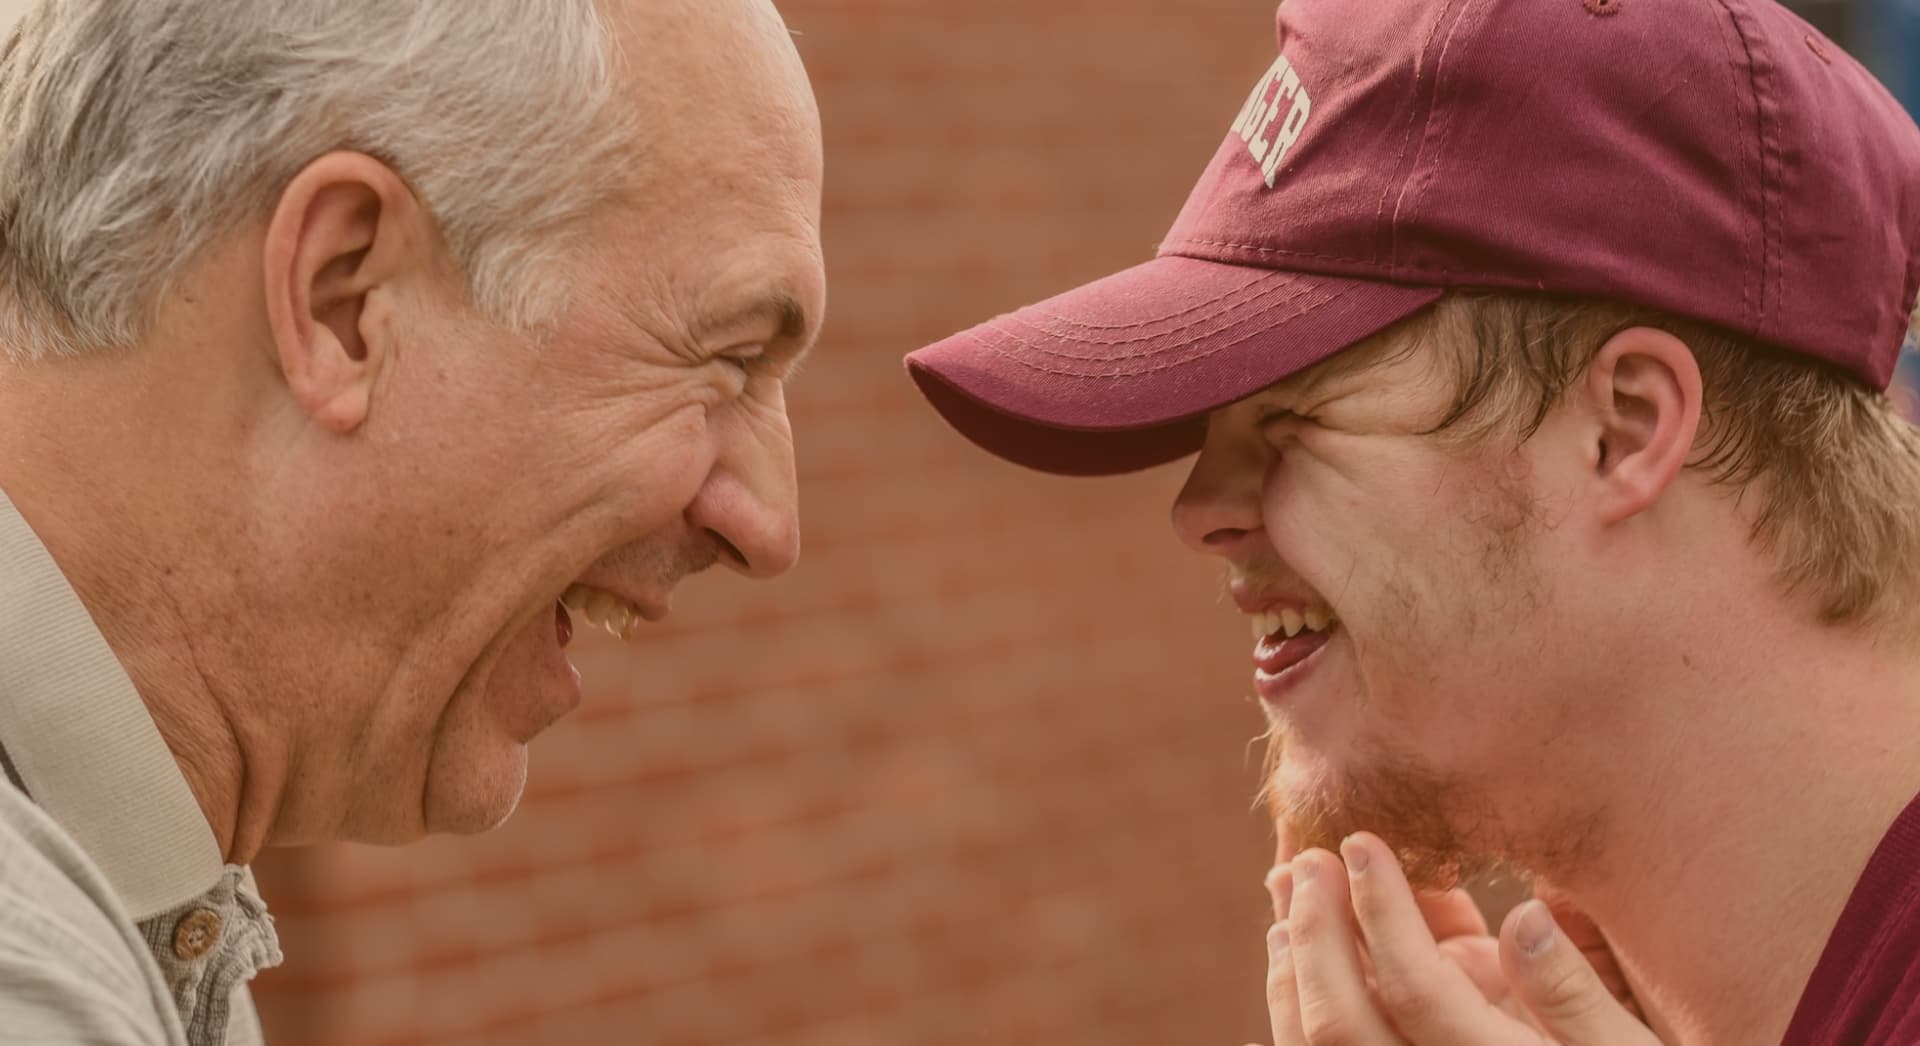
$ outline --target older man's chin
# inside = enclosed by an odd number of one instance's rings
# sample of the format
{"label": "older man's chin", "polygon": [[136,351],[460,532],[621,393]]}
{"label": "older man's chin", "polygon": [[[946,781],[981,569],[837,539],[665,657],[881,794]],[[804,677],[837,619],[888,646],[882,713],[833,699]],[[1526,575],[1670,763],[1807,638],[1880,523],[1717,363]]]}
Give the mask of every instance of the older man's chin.
{"label": "older man's chin", "polygon": [[421,821],[425,833],[467,835],[484,833],[500,826],[513,815],[524,792],[528,775],[527,745],[495,740],[484,753],[465,753],[434,758],[422,798]]}
{"label": "older man's chin", "polygon": [[479,834],[502,825],[516,809],[528,780],[529,744],[580,705],[580,680],[554,636],[551,614],[539,617],[493,660],[469,675],[468,684],[454,696],[443,713],[427,769],[421,800],[418,834]]}

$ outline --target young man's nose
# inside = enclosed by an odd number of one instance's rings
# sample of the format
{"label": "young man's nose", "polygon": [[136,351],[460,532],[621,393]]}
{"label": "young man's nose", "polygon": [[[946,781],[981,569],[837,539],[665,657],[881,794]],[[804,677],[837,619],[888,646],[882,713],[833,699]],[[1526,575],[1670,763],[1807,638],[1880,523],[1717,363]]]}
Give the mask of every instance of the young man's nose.
{"label": "young man's nose", "polygon": [[1261,505],[1261,485],[1267,462],[1262,442],[1230,432],[1218,414],[1208,426],[1207,439],[1173,507],[1173,526],[1181,540],[1196,551],[1235,558],[1250,542],[1264,542],[1264,521]]}

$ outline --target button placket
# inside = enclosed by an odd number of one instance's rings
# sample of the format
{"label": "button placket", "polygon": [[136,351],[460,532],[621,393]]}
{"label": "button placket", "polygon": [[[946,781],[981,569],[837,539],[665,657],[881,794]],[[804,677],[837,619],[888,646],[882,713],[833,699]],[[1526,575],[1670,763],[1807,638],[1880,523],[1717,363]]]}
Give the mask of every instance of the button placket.
{"label": "button placket", "polygon": [[173,952],[180,961],[191,962],[202,958],[219,943],[223,923],[221,917],[217,912],[203,908],[188,913],[177,923],[173,939]]}

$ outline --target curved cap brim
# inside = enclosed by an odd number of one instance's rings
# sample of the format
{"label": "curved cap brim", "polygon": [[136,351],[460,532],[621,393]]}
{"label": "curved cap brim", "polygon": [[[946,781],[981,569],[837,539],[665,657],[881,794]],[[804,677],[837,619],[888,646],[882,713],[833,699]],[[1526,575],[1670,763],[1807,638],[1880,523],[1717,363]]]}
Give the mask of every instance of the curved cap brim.
{"label": "curved cap brim", "polygon": [[1441,289],[1265,269],[1170,255],[1161,257],[955,335],[907,356],[908,370],[932,405],[962,434],[993,454],[1026,467],[1061,475],[1105,475],[1138,470],[1178,459],[1200,449],[1207,414],[1292,376],[1436,302]]}

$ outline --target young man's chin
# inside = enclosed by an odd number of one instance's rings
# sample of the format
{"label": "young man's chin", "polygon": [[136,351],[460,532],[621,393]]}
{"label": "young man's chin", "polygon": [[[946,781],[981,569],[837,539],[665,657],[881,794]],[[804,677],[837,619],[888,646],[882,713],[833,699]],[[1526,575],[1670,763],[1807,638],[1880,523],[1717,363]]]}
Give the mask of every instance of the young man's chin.
{"label": "young man's chin", "polygon": [[1365,769],[1333,769],[1320,762],[1318,755],[1297,745],[1278,759],[1266,790],[1270,810],[1296,850],[1323,849],[1337,854],[1341,841],[1357,831],[1374,832],[1398,853],[1410,880],[1417,888],[1448,889],[1493,863],[1477,854],[1457,825],[1466,810],[1466,789],[1401,759],[1370,765]]}

